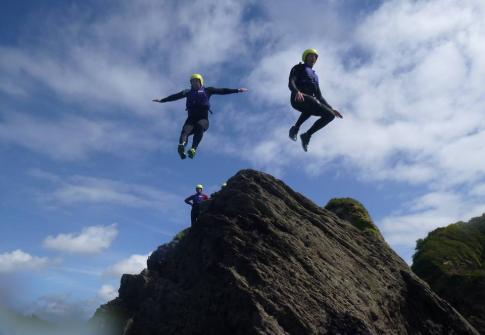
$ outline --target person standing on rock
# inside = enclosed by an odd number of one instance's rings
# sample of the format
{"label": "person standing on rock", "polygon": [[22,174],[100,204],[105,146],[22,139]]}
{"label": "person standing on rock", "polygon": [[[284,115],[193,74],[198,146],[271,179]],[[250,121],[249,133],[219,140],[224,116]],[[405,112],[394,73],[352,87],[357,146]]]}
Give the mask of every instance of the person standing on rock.
{"label": "person standing on rock", "polygon": [[312,115],[320,117],[312,126],[308,131],[300,135],[301,143],[304,151],[307,151],[311,136],[316,132],[324,127],[336,117],[342,118],[342,115],[336,110],[331,107],[323,97],[319,85],[318,77],[313,69],[318,57],[318,52],[314,49],[307,49],[303,52],[302,59],[303,63],[299,63],[292,68],[289,77],[289,88],[291,92],[291,103],[292,107],[301,113],[295,125],[290,128],[289,133],[290,139],[296,141],[300,126]]}
{"label": "person standing on rock", "polygon": [[204,201],[208,200],[209,198],[206,194],[202,193],[203,189],[203,185],[199,184],[197,184],[195,190],[196,188],[196,193],[186,198],[184,202],[191,206],[192,206],[191,215],[191,226],[194,226],[197,222],[200,212],[200,204]]}
{"label": "person standing on rock", "polygon": [[[192,74],[190,78],[191,88],[169,96],[165,98],[155,99],[151,101],[162,103],[186,98],[186,109],[188,113],[188,117],[185,122],[182,129],[179,141],[178,150],[181,159],[185,159],[187,155],[192,159],[195,155],[198,146],[202,139],[204,132],[209,128],[208,113],[210,110],[210,97],[214,94],[223,95],[227,94],[248,92],[248,89],[244,88],[233,89],[227,88],[204,87],[204,81],[201,74]],[[193,135],[192,147],[185,154],[185,148],[189,135]]]}

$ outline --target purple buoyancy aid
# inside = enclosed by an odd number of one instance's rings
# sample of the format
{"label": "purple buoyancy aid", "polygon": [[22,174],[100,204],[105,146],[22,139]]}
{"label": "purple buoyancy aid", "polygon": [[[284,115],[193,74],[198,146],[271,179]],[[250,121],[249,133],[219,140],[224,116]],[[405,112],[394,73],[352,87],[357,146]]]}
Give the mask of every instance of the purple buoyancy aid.
{"label": "purple buoyancy aid", "polygon": [[297,76],[296,84],[301,91],[306,94],[312,95],[316,94],[319,83],[318,77],[315,71],[309,66],[305,64],[301,64],[302,67],[298,77]]}
{"label": "purple buoyancy aid", "polygon": [[189,117],[199,117],[203,118],[203,117],[207,118],[207,113],[210,109],[209,97],[204,87],[199,88],[201,89],[196,90],[192,89],[187,93],[186,98],[186,110],[188,111]]}

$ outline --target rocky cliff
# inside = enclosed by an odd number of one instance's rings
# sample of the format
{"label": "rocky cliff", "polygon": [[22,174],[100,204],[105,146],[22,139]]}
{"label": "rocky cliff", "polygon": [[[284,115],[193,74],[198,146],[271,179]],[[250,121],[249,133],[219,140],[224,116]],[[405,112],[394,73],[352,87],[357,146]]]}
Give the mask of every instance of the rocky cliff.
{"label": "rocky cliff", "polygon": [[91,321],[106,335],[110,329],[112,334],[139,335],[152,334],[412,334],[478,334],[464,318],[420,280],[373,229],[360,229],[333,212],[320,207],[272,176],[252,170],[243,170],[230,179],[225,187],[206,202],[198,224],[178,236],[173,242],[159,247],[148,259],[148,267],[138,275],[123,275],[118,298],[99,308]]}
{"label": "rocky cliff", "polygon": [[459,222],[430,232],[426,238],[418,241],[412,267],[415,273],[430,284],[433,290],[448,301],[478,329],[481,333],[485,334],[485,214],[480,217],[474,218],[467,222]]}

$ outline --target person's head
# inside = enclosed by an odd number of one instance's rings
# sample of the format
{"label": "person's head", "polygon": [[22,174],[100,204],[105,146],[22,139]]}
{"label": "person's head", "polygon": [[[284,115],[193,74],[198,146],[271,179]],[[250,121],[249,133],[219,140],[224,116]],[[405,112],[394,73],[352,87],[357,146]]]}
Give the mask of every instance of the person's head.
{"label": "person's head", "polygon": [[203,185],[199,184],[197,185],[196,185],[195,189],[197,193],[202,193],[203,189]]}
{"label": "person's head", "polygon": [[306,64],[311,67],[313,67],[316,62],[318,57],[318,53],[316,49],[307,49],[303,52],[302,57],[302,61]]}
{"label": "person's head", "polygon": [[201,74],[195,73],[197,74],[192,74],[190,78],[191,88],[194,89],[199,89],[203,86],[204,82],[203,78]]}

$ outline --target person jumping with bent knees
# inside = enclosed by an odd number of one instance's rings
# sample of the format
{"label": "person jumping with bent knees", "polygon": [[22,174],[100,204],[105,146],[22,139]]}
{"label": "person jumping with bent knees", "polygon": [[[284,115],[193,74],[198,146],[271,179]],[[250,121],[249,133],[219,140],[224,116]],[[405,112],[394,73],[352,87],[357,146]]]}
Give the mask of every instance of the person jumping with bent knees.
{"label": "person jumping with bent knees", "polygon": [[303,63],[299,63],[292,68],[289,77],[289,88],[291,92],[291,104],[294,109],[298,110],[301,114],[295,124],[289,129],[289,138],[296,141],[300,127],[311,115],[320,117],[311,127],[308,131],[300,135],[301,143],[305,152],[307,151],[311,136],[316,132],[324,127],[336,117],[342,118],[342,115],[336,110],[331,107],[323,97],[319,85],[318,77],[313,68],[318,56],[318,52],[314,49],[308,49],[303,52],[302,59]]}
{"label": "person jumping with bent knees", "polygon": [[[204,81],[202,75],[198,74],[192,74],[190,78],[191,88],[169,96],[162,99],[155,99],[152,101],[162,103],[186,98],[186,109],[188,113],[188,117],[183,125],[179,141],[178,150],[181,159],[185,159],[187,155],[191,158],[195,157],[196,150],[202,139],[204,132],[209,128],[208,113],[210,110],[210,97],[214,94],[223,95],[227,94],[247,92],[249,90],[245,88],[234,89],[224,88],[204,87]],[[189,135],[193,135],[192,147],[185,154],[185,147],[188,141]]]}

